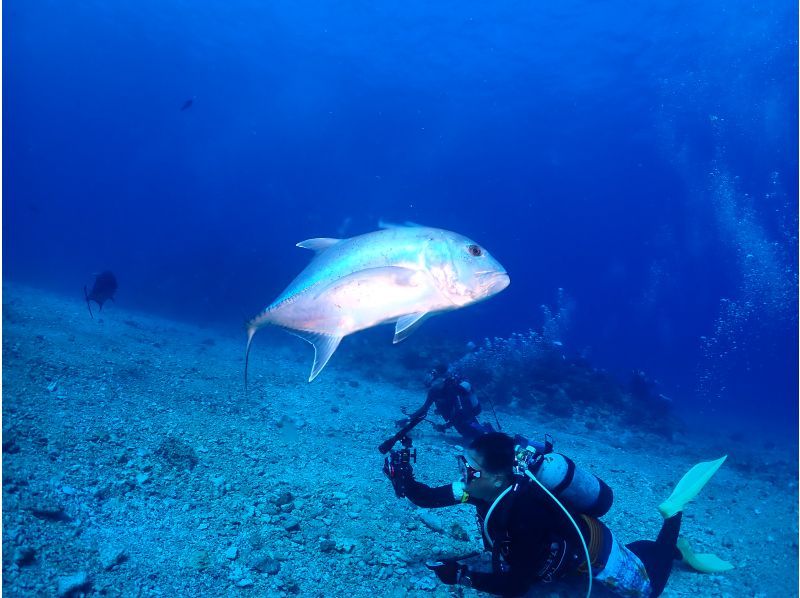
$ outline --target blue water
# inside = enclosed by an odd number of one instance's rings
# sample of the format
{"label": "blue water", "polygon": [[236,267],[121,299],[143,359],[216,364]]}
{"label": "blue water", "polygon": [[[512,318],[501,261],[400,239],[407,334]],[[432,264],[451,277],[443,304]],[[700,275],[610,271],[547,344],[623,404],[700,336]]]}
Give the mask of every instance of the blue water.
{"label": "blue water", "polygon": [[110,268],[121,282],[116,304],[234,330],[273,299],[310,258],[293,244],[315,236],[346,236],[374,230],[379,219],[416,222],[464,232],[484,245],[509,269],[510,288],[484,304],[433,319],[415,334],[464,342],[541,326],[541,304],[553,304],[561,287],[574,304],[565,347],[623,378],[633,369],[644,369],[685,413],[745,427],[756,421],[792,438],[797,420],[797,14],[792,2],[765,2],[354,3],[204,1],[4,2],[3,71],[3,277],[80,297],[93,272]]}

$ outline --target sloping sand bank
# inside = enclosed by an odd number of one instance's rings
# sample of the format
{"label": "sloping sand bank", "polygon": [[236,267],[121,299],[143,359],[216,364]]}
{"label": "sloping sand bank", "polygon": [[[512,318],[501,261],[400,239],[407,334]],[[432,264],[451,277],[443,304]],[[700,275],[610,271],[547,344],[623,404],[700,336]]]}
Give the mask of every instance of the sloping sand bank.
{"label": "sloping sand bank", "polygon": [[[356,376],[348,366],[346,342],[316,382],[306,383],[313,351],[300,341],[280,345],[261,338],[251,358],[251,387],[246,394],[242,382],[244,334],[202,329],[126,311],[111,303],[92,321],[80,296],[64,298],[16,285],[5,285],[3,296],[3,590],[7,595],[168,596],[451,596],[462,592],[438,585],[422,563],[436,554],[464,554],[480,548],[471,507],[425,512],[396,499],[381,472],[382,458],[375,447],[392,433],[402,405],[413,408],[425,400],[421,384],[404,390],[373,376]],[[654,537],[661,522],[655,507],[692,463],[730,453],[729,461],[686,512],[683,531],[697,552],[714,552],[738,567],[720,576],[699,575],[678,564],[664,596],[797,596],[797,473],[795,449],[765,445],[761,438],[742,446],[723,438],[678,438],[673,442],[627,429],[590,434],[580,419],[546,420],[498,411],[504,429],[537,437],[548,431],[558,440],[556,448],[606,480],[615,491],[617,501],[605,521],[625,541]],[[456,477],[457,440],[423,424],[415,434],[417,479],[433,484],[448,483]],[[542,589],[541,596],[583,595],[584,579],[571,586]]]}

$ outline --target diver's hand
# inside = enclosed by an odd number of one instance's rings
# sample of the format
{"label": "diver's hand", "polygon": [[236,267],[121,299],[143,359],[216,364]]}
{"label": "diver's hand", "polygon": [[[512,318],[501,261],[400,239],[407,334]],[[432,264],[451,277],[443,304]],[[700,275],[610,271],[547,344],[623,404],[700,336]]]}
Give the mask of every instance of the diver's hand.
{"label": "diver's hand", "polygon": [[444,561],[427,562],[426,567],[433,571],[441,582],[447,585],[453,585],[459,583],[462,579],[468,575],[468,567],[453,559],[449,559]]}
{"label": "diver's hand", "polygon": [[391,456],[387,456],[384,461],[383,471],[386,476],[391,482],[397,498],[405,498],[405,489],[408,482],[413,479],[413,473],[410,464],[401,464],[393,463]]}

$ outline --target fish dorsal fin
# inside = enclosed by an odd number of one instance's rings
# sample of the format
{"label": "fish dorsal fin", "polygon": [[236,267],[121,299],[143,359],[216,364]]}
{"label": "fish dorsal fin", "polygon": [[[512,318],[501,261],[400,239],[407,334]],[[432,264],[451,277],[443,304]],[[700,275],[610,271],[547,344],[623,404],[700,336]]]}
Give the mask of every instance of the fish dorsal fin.
{"label": "fish dorsal fin", "polygon": [[316,253],[320,253],[341,241],[341,239],[333,238],[314,238],[299,242],[295,246],[308,249],[315,251]]}
{"label": "fish dorsal fin", "polygon": [[311,382],[321,371],[325,366],[339,345],[343,337],[308,331],[292,329],[285,329],[292,334],[300,338],[313,345],[315,352],[315,358],[308,382]]}
{"label": "fish dorsal fin", "polygon": [[396,344],[400,342],[412,334],[423,322],[428,314],[428,312],[417,312],[400,317],[397,321],[393,343]]}
{"label": "fish dorsal fin", "polygon": [[417,228],[423,228],[423,225],[409,221],[405,221],[404,223],[400,224],[388,222],[383,220],[379,220],[378,225],[379,229],[393,229],[414,227]]}

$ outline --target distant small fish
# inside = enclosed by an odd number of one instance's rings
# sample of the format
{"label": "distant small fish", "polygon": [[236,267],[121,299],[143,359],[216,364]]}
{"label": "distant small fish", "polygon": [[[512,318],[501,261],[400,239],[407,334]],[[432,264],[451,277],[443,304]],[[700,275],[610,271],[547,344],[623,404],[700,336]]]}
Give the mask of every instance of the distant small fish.
{"label": "distant small fish", "polygon": [[114,301],[114,296],[117,290],[118,286],[116,278],[111,271],[104,271],[96,276],[91,292],[87,292],[87,287],[84,285],[84,293],[90,315],[93,319],[93,314],[91,308],[90,301],[94,301],[98,304],[101,312],[105,301],[110,300]]}
{"label": "distant small fish", "polygon": [[184,102],[180,109],[182,111],[184,111],[192,107],[195,98],[193,95],[193,97],[189,99]]}

